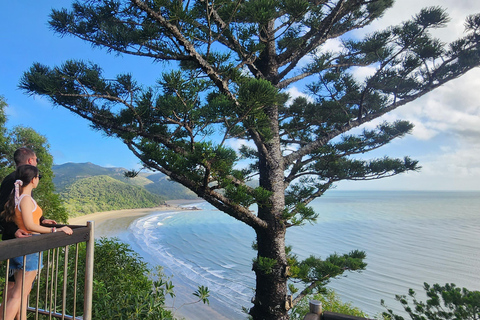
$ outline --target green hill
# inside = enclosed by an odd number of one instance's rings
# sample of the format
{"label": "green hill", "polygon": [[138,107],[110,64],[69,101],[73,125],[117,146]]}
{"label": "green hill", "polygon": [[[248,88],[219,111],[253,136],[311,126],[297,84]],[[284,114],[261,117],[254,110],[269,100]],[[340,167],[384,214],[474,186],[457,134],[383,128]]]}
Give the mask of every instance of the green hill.
{"label": "green hill", "polygon": [[[58,192],[63,192],[65,188],[79,180],[90,177],[104,175],[109,176],[120,181],[131,184],[138,185],[132,181],[137,179],[126,179],[123,174],[127,169],[119,168],[107,168],[96,165],[92,163],[64,163],[66,164],[52,166],[52,169],[55,175],[53,181]],[[138,184],[142,186],[148,182],[144,182],[144,184]]]}
{"label": "green hill", "polygon": [[180,199],[195,199],[196,195],[188,189],[177,183],[170,181],[163,173],[141,172],[136,178],[124,178],[124,172],[128,170],[121,168],[107,168],[96,165],[92,163],[66,163],[61,165],[56,165],[52,168],[55,175],[53,181],[57,191],[61,194],[65,194],[66,188],[80,180],[90,177],[105,175],[113,178],[128,185],[144,187],[148,191],[154,194],[159,195],[167,200]]}
{"label": "green hill", "polygon": [[145,176],[151,183],[143,185],[149,192],[162,196],[170,200],[175,199],[194,199],[198,197],[191,191],[178,183],[172,181],[165,175],[161,173],[156,173]]}
{"label": "green hill", "polygon": [[165,198],[151,193],[142,187],[130,185],[126,183],[105,175],[101,175],[79,179],[70,185],[66,186],[60,194],[65,201],[68,212],[72,216],[81,215],[95,212],[124,209],[155,207],[165,202]]}

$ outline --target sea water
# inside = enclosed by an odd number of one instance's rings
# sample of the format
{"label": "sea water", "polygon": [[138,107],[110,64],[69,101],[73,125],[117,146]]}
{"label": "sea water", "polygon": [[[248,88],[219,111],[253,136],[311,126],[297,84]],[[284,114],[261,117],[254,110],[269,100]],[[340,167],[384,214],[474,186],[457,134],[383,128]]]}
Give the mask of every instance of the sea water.
{"label": "sea water", "polygon": [[[350,302],[373,317],[385,310],[379,303],[383,298],[388,306],[398,312],[403,310],[394,298],[396,294],[407,294],[409,288],[414,288],[422,298],[424,281],[430,284],[454,283],[459,287],[465,287],[470,290],[480,290],[480,192],[337,191],[333,190],[310,204],[319,215],[317,223],[288,229],[286,242],[293,247],[293,252],[302,259],[312,255],[323,258],[333,253],[343,254],[358,249],[366,252],[367,269],[361,272],[347,272],[344,276],[332,280],[328,286],[336,291],[344,302]],[[133,222],[125,239],[150,263],[163,266],[167,275],[171,275],[179,296],[195,301],[193,293],[199,285],[207,286],[211,292],[210,307],[219,318],[232,319],[246,319],[241,309],[251,307],[251,299],[254,293],[255,280],[251,265],[256,252],[251,248],[256,236],[251,228],[221,212],[204,202],[194,205],[202,210],[171,212],[155,212]]]}

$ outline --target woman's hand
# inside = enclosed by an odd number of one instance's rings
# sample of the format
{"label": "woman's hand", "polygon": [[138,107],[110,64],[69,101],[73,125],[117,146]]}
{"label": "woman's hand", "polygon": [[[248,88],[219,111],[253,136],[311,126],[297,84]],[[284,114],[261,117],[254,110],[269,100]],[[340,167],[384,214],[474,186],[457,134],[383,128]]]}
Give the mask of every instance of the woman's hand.
{"label": "woman's hand", "polygon": [[74,232],[73,231],[70,227],[67,226],[63,226],[65,227],[57,228],[57,231],[62,231],[68,235],[70,235]]}

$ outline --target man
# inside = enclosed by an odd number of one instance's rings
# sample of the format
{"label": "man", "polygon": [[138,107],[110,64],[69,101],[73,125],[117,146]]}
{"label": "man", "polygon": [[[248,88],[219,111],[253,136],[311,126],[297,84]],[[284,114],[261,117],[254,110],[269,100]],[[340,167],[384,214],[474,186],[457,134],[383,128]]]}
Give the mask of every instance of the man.
{"label": "man", "polygon": [[[18,228],[14,222],[6,222],[1,216],[0,221],[0,225],[3,230],[2,236],[2,240],[7,240],[17,238],[27,237],[30,236],[27,232]],[[23,147],[18,149],[14,153],[14,160],[17,168],[20,166],[28,164],[30,165],[37,166],[37,157],[34,151],[28,148]],[[14,188],[15,176],[15,172],[13,172],[5,177],[0,186],[0,212],[4,210],[5,205],[11,193]],[[41,220],[41,224],[56,224],[55,220],[45,219],[42,216]]]}
{"label": "man", "polygon": [[[6,240],[29,237],[31,235],[26,231],[18,228],[18,226],[13,222],[8,222],[0,215],[0,226],[2,230],[2,240]],[[17,168],[23,165],[30,165],[37,166],[37,157],[34,151],[28,148],[23,147],[18,149],[14,152],[14,160]],[[0,212],[3,211],[11,193],[14,189],[15,177],[15,171],[5,177],[0,186]],[[7,299],[12,299],[11,295],[15,282],[14,276],[10,276],[8,279],[8,295]],[[46,219],[42,216],[40,219],[40,224],[56,224],[56,221],[50,219]]]}

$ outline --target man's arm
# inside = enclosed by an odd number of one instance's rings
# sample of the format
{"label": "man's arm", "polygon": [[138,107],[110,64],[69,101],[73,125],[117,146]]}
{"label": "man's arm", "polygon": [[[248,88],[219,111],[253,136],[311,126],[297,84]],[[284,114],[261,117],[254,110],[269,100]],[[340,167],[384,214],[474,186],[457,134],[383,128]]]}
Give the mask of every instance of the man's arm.
{"label": "man's arm", "polygon": [[40,225],[45,225],[49,226],[47,225],[53,225],[58,223],[54,220],[45,218],[42,216],[40,219]]}
{"label": "man's arm", "polygon": [[13,222],[7,222],[3,219],[1,219],[1,223],[0,223],[3,229],[2,240],[16,239],[16,234],[19,229],[15,223]]}
{"label": "man's arm", "polygon": [[14,235],[14,237],[19,238],[23,238],[30,237],[31,235],[31,234],[24,230],[18,228]]}

